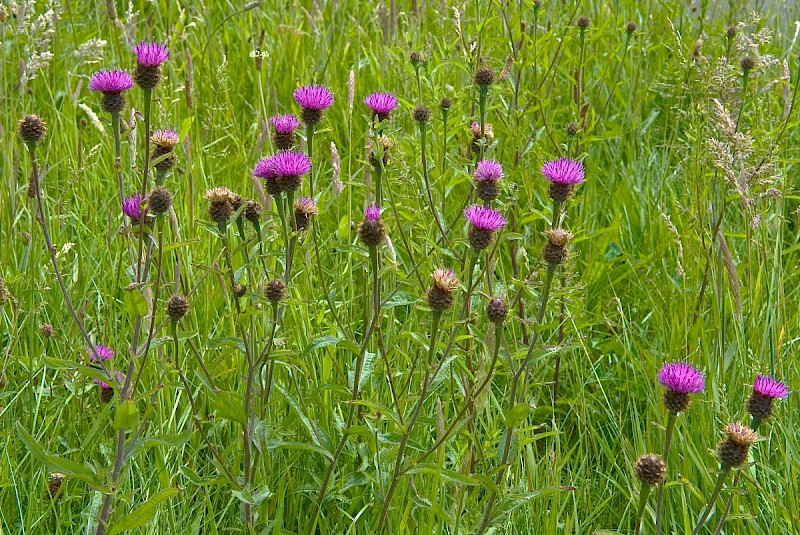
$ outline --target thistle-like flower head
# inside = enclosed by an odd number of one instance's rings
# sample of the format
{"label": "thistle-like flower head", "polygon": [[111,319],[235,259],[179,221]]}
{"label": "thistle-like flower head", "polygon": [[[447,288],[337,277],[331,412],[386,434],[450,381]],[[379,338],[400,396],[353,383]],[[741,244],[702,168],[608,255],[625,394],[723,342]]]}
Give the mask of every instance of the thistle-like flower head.
{"label": "thistle-like flower head", "polygon": [[139,222],[146,213],[146,208],[143,210],[141,206],[142,202],[141,194],[136,194],[131,197],[123,199],[122,204],[122,210],[123,214],[129,217],[133,222]]}
{"label": "thistle-like flower head", "polygon": [[399,105],[397,100],[391,93],[373,93],[364,98],[364,104],[370,108],[374,114],[381,116],[387,116]]}
{"label": "thistle-like flower head", "polygon": [[585,178],[584,168],[581,162],[564,158],[546,162],[542,167],[541,171],[545,178],[550,181],[558,184],[571,185],[582,183]]}
{"label": "thistle-like flower head", "polygon": [[487,207],[478,205],[474,205],[467,208],[464,212],[465,217],[474,228],[493,232],[503,228],[507,223],[506,219],[498,212]]}
{"label": "thistle-like flower head", "polygon": [[[109,348],[103,345],[97,345],[95,348],[95,352],[101,361],[105,361],[110,359],[114,357],[114,352]],[[91,362],[95,362],[96,360],[94,353],[90,350],[92,349],[88,347],[84,349],[89,353]]]}
{"label": "thistle-like flower head", "polygon": [[254,177],[264,179],[273,179],[277,177],[277,174],[274,167],[272,163],[273,156],[271,156],[260,159],[250,174]]}
{"label": "thistle-like flower head", "polygon": [[151,136],[151,142],[164,151],[172,151],[179,142],[179,135],[173,130],[156,130]]}
{"label": "thistle-like flower head", "polygon": [[223,186],[218,186],[208,190],[204,193],[203,198],[213,204],[231,203],[238,196],[228,188]]}
{"label": "thistle-like flower head", "polygon": [[170,54],[169,50],[164,44],[153,42],[148,43],[148,42],[144,40],[133,47],[133,51],[136,55],[137,63],[144,66],[154,67],[159,66],[165,61],[167,60]]}
{"label": "thistle-like flower head", "polygon": [[307,85],[297,88],[293,95],[294,99],[301,108],[311,110],[323,110],[332,106],[334,102],[334,95],[325,87],[317,85]]}
{"label": "thistle-like flower head", "polygon": [[773,399],[778,398],[783,399],[789,396],[789,391],[786,385],[773,377],[762,375],[758,375],[754,381],[753,390],[755,393],[767,398]]}
{"label": "thistle-like flower head", "polygon": [[380,221],[380,207],[374,204],[369,206],[365,210],[365,220],[374,221]]}
{"label": "thistle-like flower head", "polygon": [[91,77],[88,87],[89,91],[94,91],[106,93],[119,93],[127,90],[133,87],[134,82],[132,77],[127,71],[118,69],[108,70],[104,69],[96,72]]}
{"label": "thistle-like flower head", "polygon": [[488,160],[482,160],[477,164],[476,169],[473,174],[473,180],[480,182],[498,182],[503,176],[503,170],[501,164],[495,160],[490,159]]}
{"label": "thistle-like flower head", "polygon": [[664,365],[658,373],[658,380],[668,389],[681,394],[699,393],[703,391],[705,386],[703,374],[698,370],[689,364],[682,362],[672,362]]}
{"label": "thistle-like flower head", "polygon": [[285,151],[274,155],[271,159],[271,165],[276,176],[281,177],[298,177],[307,174],[311,169],[311,162],[307,155],[297,152]]}
{"label": "thistle-like flower head", "polygon": [[724,431],[730,441],[740,446],[748,447],[753,445],[757,439],[757,435],[755,431],[749,427],[737,422],[728,424],[725,428]]}
{"label": "thistle-like flower head", "polygon": [[453,270],[444,268],[439,268],[432,273],[433,286],[438,289],[443,291],[450,292],[454,291],[458,286],[459,282]]}
{"label": "thistle-like flower head", "polygon": [[289,114],[285,114],[271,117],[270,120],[273,126],[274,130],[277,134],[292,134],[299,124],[298,119],[293,115]]}
{"label": "thistle-like flower head", "polygon": [[318,215],[318,208],[314,200],[308,197],[299,197],[294,202],[294,207],[295,211],[303,214],[310,215]]}

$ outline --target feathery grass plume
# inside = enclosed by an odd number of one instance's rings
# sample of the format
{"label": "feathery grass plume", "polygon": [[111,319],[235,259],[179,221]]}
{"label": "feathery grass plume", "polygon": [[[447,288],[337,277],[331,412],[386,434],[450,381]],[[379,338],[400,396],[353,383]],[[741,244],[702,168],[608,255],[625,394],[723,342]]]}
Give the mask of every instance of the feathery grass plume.
{"label": "feathery grass plume", "polygon": [[101,103],[103,110],[112,114],[118,114],[124,109],[125,103],[123,92],[132,88],[134,84],[133,79],[127,71],[118,69],[108,70],[104,69],[98,71],[92,75],[88,87],[90,91],[102,92],[103,96]]}
{"label": "feathery grass plume", "polygon": [[491,298],[487,303],[486,312],[488,320],[493,323],[497,324],[501,324],[505,322],[509,310],[507,301],[503,297],[497,296]]}
{"label": "feathery grass plume", "polygon": [[373,118],[377,118],[378,122],[389,120],[392,112],[397,108],[398,102],[395,96],[389,93],[383,93],[378,92],[368,95],[363,101],[365,105],[371,109]]}
{"label": "feathery grass plume", "polygon": [[268,300],[273,303],[277,303],[285,299],[288,294],[288,289],[285,283],[279,279],[272,279],[266,283],[264,290],[264,294],[267,299]]}
{"label": "feathery grass plume", "polygon": [[275,156],[269,156],[258,161],[251,173],[252,176],[264,180],[265,187],[268,193],[274,197],[278,196],[282,193],[281,184],[278,180],[278,176],[272,161]]}
{"label": "feathery grass plume", "polygon": [[122,213],[130,219],[134,223],[138,223],[147,217],[147,202],[143,203],[141,195],[137,193],[130,197],[124,198],[122,204]]}
{"label": "feathery grass plume", "polygon": [[37,114],[29,114],[19,121],[17,127],[17,132],[20,139],[27,145],[35,145],[42,141],[47,132],[47,125]]}
{"label": "feathery grass plume", "polygon": [[503,228],[508,223],[501,213],[484,206],[474,205],[469,207],[464,211],[464,215],[471,226],[469,232],[469,242],[471,247],[477,251],[482,250],[490,245],[494,232]]}
{"label": "feathery grass plume", "polygon": [[203,198],[210,203],[208,210],[209,218],[219,225],[223,225],[227,223],[234,210],[233,209],[232,202],[236,194],[226,187],[219,186],[210,189],[205,192]]}
{"label": "feathery grass plume", "polygon": [[690,403],[689,394],[697,393],[701,393],[705,387],[704,377],[701,372],[689,364],[684,362],[673,362],[664,365],[658,373],[658,379],[661,384],[666,387],[663,400],[665,406],[671,414],[677,414],[684,411],[688,408]]}
{"label": "feathery grass plume", "polygon": [[171,320],[178,323],[188,312],[190,305],[189,300],[185,297],[181,295],[174,295],[167,301],[167,313]]}
{"label": "feathery grass plume", "polygon": [[441,313],[451,308],[454,302],[453,292],[458,286],[459,282],[453,271],[454,270],[441,268],[436,270],[432,273],[432,284],[427,293],[427,303],[434,312]]}
{"label": "feathery grass plume", "polygon": [[548,229],[543,233],[547,241],[543,249],[542,255],[546,262],[551,266],[556,266],[566,263],[569,257],[567,246],[571,241],[574,236],[569,232],[560,228]]}
{"label": "feathery grass plume", "polygon": [[380,218],[380,207],[376,205],[370,205],[365,210],[365,218],[358,228],[358,234],[361,241],[366,247],[376,247],[382,243],[386,236],[386,230],[384,225]]}
{"label": "feathery grass plume", "polygon": [[295,142],[295,130],[299,125],[299,121],[294,115],[288,114],[274,116],[269,119],[273,127],[273,140],[277,149],[281,151],[291,150]]}
{"label": "feathery grass plume", "polygon": [[136,57],[137,63],[136,71],[134,76],[136,84],[144,90],[151,90],[155,88],[162,78],[161,65],[168,59],[170,52],[164,44],[143,40],[132,48]]}
{"label": "feathery grass plume", "polygon": [[296,152],[284,151],[275,155],[269,160],[281,191],[288,192],[295,192],[302,186],[302,177],[311,171],[311,160],[304,154]]}
{"label": "feathery grass plume", "polygon": [[0,307],[2,307],[5,303],[9,301],[10,297],[10,293],[6,285],[4,280],[0,276]]}
{"label": "feathery grass plume", "polygon": [[151,160],[155,162],[156,169],[162,173],[174,167],[177,161],[174,150],[179,141],[179,135],[173,130],[157,130],[151,136],[151,143],[155,146],[151,155]]}
{"label": "feathery grass plume", "polygon": [[[40,333],[46,340],[52,337],[54,332],[54,328],[51,324],[44,323],[39,326]],[[3,301],[0,299],[0,303]],[[1,279],[0,283],[2,283]]]}
{"label": "feathery grass plume", "polygon": [[786,385],[773,377],[758,374],[753,385],[753,391],[747,402],[747,410],[753,420],[752,426],[755,428],[762,421],[770,418],[773,414],[773,401],[776,399],[784,399],[789,396],[789,391]]}
{"label": "feathery grass plume", "polygon": [[318,208],[314,200],[308,197],[300,197],[294,201],[294,213],[296,228],[299,231],[303,231],[307,229],[310,224],[312,217],[318,215]]}
{"label": "feathery grass plume", "polygon": [[302,113],[301,117],[304,123],[308,125],[316,125],[321,121],[323,112],[334,104],[334,95],[326,87],[315,85],[307,85],[297,88],[293,94],[294,99],[302,109]]}
{"label": "feathery grass plume", "polygon": [[550,183],[548,192],[551,199],[554,203],[565,203],[572,195],[576,186],[585,181],[585,173],[582,163],[577,161],[566,158],[559,158],[561,159],[546,162],[542,167],[541,172]]}
{"label": "feathery grass plume", "polygon": [[483,160],[479,161],[473,174],[473,179],[475,182],[476,192],[478,197],[488,203],[496,200],[499,196],[499,188],[498,183],[504,177],[502,166],[498,161],[489,159],[491,160]]}
{"label": "feathery grass plume", "polygon": [[331,141],[331,164],[333,173],[332,180],[332,184],[334,195],[338,198],[344,189],[344,185],[341,179],[341,159],[335,142]]}
{"label": "feathery grass plume", "polygon": [[167,212],[172,204],[173,200],[171,192],[163,186],[157,186],[148,194],[148,209],[157,215],[161,215]]}
{"label": "feathery grass plume", "polygon": [[353,69],[351,69],[348,78],[348,99],[349,117],[350,115],[352,118],[354,102],[355,94],[355,73]]}

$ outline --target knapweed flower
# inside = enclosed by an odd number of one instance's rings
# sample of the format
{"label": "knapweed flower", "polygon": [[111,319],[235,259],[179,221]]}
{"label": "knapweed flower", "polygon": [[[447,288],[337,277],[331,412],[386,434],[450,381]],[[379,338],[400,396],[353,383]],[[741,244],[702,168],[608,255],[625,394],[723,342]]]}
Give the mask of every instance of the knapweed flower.
{"label": "knapweed flower", "polygon": [[315,125],[320,122],[324,110],[331,107],[334,102],[334,96],[326,87],[315,85],[307,85],[296,89],[293,96],[298,105],[302,108],[302,119],[305,124],[310,125]]}
{"label": "knapweed flower", "polygon": [[429,289],[426,296],[428,304],[435,313],[440,313],[445,311],[452,307],[454,300],[453,292],[458,286],[459,282],[453,271],[454,270],[441,268],[436,270],[432,273],[432,285]]}
{"label": "knapweed flower", "polygon": [[359,225],[358,230],[359,237],[362,243],[368,247],[376,247],[382,243],[386,235],[386,231],[384,226],[380,219],[380,208],[376,205],[370,205],[365,210],[365,220]]}
{"label": "knapweed flower", "polygon": [[473,175],[474,180],[478,197],[487,202],[495,201],[499,195],[499,190],[498,183],[503,176],[503,170],[501,164],[494,160],[481,160],[477,165]]}
{"label": "knapweed flower", "polygon": [[137,223],[141,221],[146,214],[147,208],[142,209],[142,199],[140,194],[136,194],[131,197],[124,198],[122,202],[122,211],[124,215],[130,218],[132,222]]}
{"label": "knapweed flower", "polygon": [[484,123],[483,128],[483,136],[481,133],[481,127],[479,123],[475,121],[472,121],[469,126],[469,132],[472,138],[470,146],[473,152],[479,152],[482,144],[484,143],[488,146],[494,141],[494,135],[492,125],[488,123]]}
{"label": "knapweed flower", "polygon": [[308,197],[300,197],[294,201],[294,213],[296,229],[300,231],[306,230],[311,222],[311,218],[319,213],[318,208],[314,200]]}
{"label": "knapweed flower", "polygon": [[103,69],[93,74],[90,80],[88,87],[90,91],[97,91],[103,94],[101,105],[104,111],[114,114],[120,113],[123,109],[125,105],[125,100],[122,93],[133,86],[133,79],[127,71],[118,69],[110,70]]}
{"label": "knapweed flower", "polygon": [[550,181],[549,192],[549,196],[554,203],[562,203],[568,200],[571,196],[577,184],[582,183],[586,177],[582,163],[577,161],[565,158],[560,159],[546,162],[542,167],[541,171],[546,180]]}
{"label": "knapweed flower", "polygon": [[547,241],[543,249],[542,256],[549,266],[556,266],[566,263],[569,257],[567,246],[571,241],[574,236],[569,232],[560,228],[556,228],[545,231],[544,235]]}
{"label": "knapweed flower", "polygon": [[753,386],[753,392],[747,401],[747,409],[754,420],[758,421],[767,419],[771,417],[773,413],[773,399],[785,399],[789,393],[787,386],[782,382],[770,376],[758,375],[755,380]]}
{"label": "knapweed flower", "polygon": [[[39,326],[40,334],[45,338],[49,338],[53,336],[54,330],[53,326],[50,324],[44,323]],[[2,284],[2,280],[0,280],[0,284]]]}
{"label": "knapweed flower", "polygon": [[469,241],[472,248],[476,250],[482,250],[490,245],[494,232],[503,228],[508,221],[499,213],[487,207],[474,205],[467,208],[463,213],[471,226],[469,233]]}
{"label": "knapweed flower", "polygon": [[291,150],[294,144],[295,139],[294,132],[300,123],[294,115],[288,114],[271,117],[270,120],[274,129],[273,140],[277,148],[282,151]]}
{"label": "knapweed flower", "polygon": [[[113,397],[115,391],[114,386],[107,383],[101,380],[93,379],[93,382],[99,387],[100,391],[100,397],[102,402],[106,403],[110,402]],[[121,384],[124,380],[124,375],[120,372],[116,372],[115,375],[116,383]],[[113,381],[109,379],[110,382],[114,382]]]}
{"label": "knapweed flower", "polygon": [[222,225],[226,224],[234,210],[232,205],[232,201],[239,196],[226,187],[219,186],[208,190],[204,193],[203,198],[209,202],[209,218],[216,223]]}
{"label": "knapweed flower", "polygon": [[285,283],[279,279],[272,279],[265,284],[264,291],[264,295],[271,303],[275,304],[284,299],[285,299],[288,293],[288,289]]}
{"label": "knapweed flower", "polygon": [[149,43],[144,40],[133,47],[133,51],[136,56],[137,62],[137,69],[135,75],[135,80],[137,85],[146,90],[152,90],[157,86],[161,79],[161,64],[168,59],[170,53],[168,49],[165,45],[154,42]]}
{"label": "knapweed flower", "polygon": [[190,304],[186,297],[179,295],[174,295],[167,301],[167,313],[173,322],[179,322],[188,312]]}
{"label": "knapweed flower", "polygon": [[717,449],[717,456],[723,466],[730,467],[736,467],[742,465],[747,459],[749,448],[757,441],[757,433],[749,427],[740,423],[729,423],[724,430],[727,438],[719,443]]}
{"label": "knapweed flower", "polygon": [[278,176],[272,162],[273,156],[269,156],[258,161],[251,173],[253,177],[259,178],[264,180],[265,187],[270,195],[277,196],[282,192],[281,185],[277,180]]}
{"label": "knapweed flower", "polygon": [[431,111],[427,106],[423,105],[418,105],[413,111],[413,117],[420,127],[421,128],[427,124],[431,117]]}
{"label": "knapweed flower", "polygon": [[151,142],[155,145],[151,155],[151,159],[156,162],[155,166],[158,171],[164,172],[175,166],[177,158],[174,153],[174,149],[179,142],[179,135],[173,130],[156,130],[151,137]]}
{"label": "knapweed flower", "polygon": [[493,297],[488,301],[486,311],[487,317],[489,321],[495,324],[502,324],[506,319],[508,312],[508,302],[502,297]]}
{"label": "knapweed flower", "polygon": [[702,392],[705,386],[703,374],[698,370],[689,364],[682,362],[673,362],[664,365],[658,373],[658,381],[667,388],[664,395],[664,404],[670,413],[675,414],[686,410],[689,405],[689,394]]}
{"label": "knapweed flower", "polygon": [[634,468],[635,475],[643,485],[653,487],[659,484],[664,480],[666,473],[666,464],[659,455],[653,454],[644,454],[636,462]]}
{"label": "knapweed flower", "polygon": [[292,192],[298,190],[302,183],[302,177],[311,170],[311,162],[307,155],[297,152],[285,151],[277,154],[270,159],[271,163],[281,190],[287,192]]}
{"label": "knapweed flower", "polygon": [[493,70],[489,67],[484,65],[477,68],[474,74],[474,83],[478,86],[480,90],[485,91],[494,83],[495,79],[495,74]]}
{"label": "knapweed flower", "polygon": [[92,352],[91,348],[87,347],[85,349],[89,354],[90,362],[96,362],[95,352],[100,361],[106,361],[114,357],[114,352],[109,348],[103,345],[97,345],[94,352]]}
{"label": "knapweed flower", "polygon": [[373,117],[377,117],[378,121],[383,121],[389,119],[392,111],[398,106],[398,101],[392,94],[386,93],[373,93],[364,98],[364,104],[371,109],[373,113]]}
{"label": "knapweed flower", "polygon": [[244,217],[255,226],[259,225],[261,214],[262,209],[261,204],[255,201],[250,200],[246,201],[247,205],[244,212]]}
{"label": "knapweed flower", "polygon": [[37,115],[31,113],[20,120],[17,126],[17,132],[20,139],[25,143],[29,145],[34,145],[40,142],[44,137],[47,131],[46,123]]}

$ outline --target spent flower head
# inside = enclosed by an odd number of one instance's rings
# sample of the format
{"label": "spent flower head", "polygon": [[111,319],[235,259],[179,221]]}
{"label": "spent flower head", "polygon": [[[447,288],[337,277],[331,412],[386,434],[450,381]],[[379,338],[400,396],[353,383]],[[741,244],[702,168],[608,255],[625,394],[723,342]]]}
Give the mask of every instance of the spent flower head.
{"label": "spent flower head", "polygon": [[179,136],[177,132],[173,130],[156,130],[151,136],[151,142],[159,148],[170,151],[179,143]]}

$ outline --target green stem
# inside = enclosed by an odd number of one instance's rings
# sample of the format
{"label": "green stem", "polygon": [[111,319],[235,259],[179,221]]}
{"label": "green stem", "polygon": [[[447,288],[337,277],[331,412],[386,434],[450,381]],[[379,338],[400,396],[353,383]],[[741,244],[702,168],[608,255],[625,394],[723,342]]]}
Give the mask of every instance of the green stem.
{"label": "green stem", "polygon": [[[314,182],[313,165],[313,140],[315,132],[315,124],[307,124],[306,131],[307,152],[310,160],[311,158],[311,169],[308,174],[309,180],[310,196],[311,200],[315,198]],[[293,209],[290,205],[289,210]]]}
{"label": "green stem", "polygon": [[114,165],[117,176],[120,199],[120,203],[123,203],[125,197],[124,192],[124,187],[122,170],[121,165],[121,144],[120,121],[119,113],[111,113],[112,124],[112,128],[114,136],[114,140],[115,158]]}
{"label": "green stem", "polygon": [[697,535],[702,527],[705,523],[713,507],[715,502],[721,491],[724,485],[725,479],[731,470],[730,466],[723,465],[717,477],[717,482],[713,491],[697,525],[695,527],[691,535]]}
{"label": "green stem", "polygon": [[481,136],[480,143],[480,161],[484,158],[487,140],[486,141],[485,122],[486,103],[488,94],[488,90],[484,89],[479,89],[479,104],[480,126],[480,132]]}
{"label": "green stem", "polygon": [[652,488],[649,485],[643,484],[642,485],[640,493],[640,497],[635,524],[634,531],[634,535],[639,535],[640,531],[642,518],[646,507],[648,497]]}
{"label": "green stem", "polygon": [[[669,412],[666,431],[663,457],[663,461],[668,465],[668,458],[675,426],[677,417],[677,413]],[[662,480],[658,487],[657,496],[657,503],[655,529],[655,535],[659,535],[661,531],[665,493],[665,484]]]}

